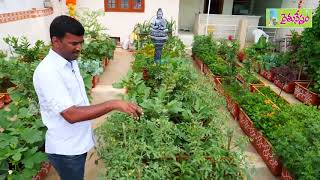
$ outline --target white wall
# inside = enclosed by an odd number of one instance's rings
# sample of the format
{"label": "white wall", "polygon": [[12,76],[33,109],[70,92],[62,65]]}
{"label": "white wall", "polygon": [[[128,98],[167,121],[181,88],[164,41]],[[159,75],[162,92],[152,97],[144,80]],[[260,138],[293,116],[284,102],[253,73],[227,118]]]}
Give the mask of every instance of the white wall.
{"label": "white wall", "polygon": [[50,42],[49,32],[49,28],[50,24],[52,21],[56,16],[64,14],[66,11],[65,5],[65,1],[51,0],[53,2],[53,6],[54,12],[52,15],[43,17],[33,18],[22,20],[5,23],[0,24],[0,49],[4,50],[8,50],[8,45],[4,42],[3,41],[3,37],[5,37],[9,35],[12,36],[18,36],[16,37],[26,36],[30,41],[32,43],[39,39],[43,40],[48,43]]}
{"label": "white wall", "polygon": [[[143,22],[145,20],[150,20],[154,16],[155,16],[158,8],[162,8],[164,13],[164,18],[169,20],[172,18],[179,24],[178,20],[179,14],[179,0],[145,0],[145,13],[125,12],[106,12],[104,17],[100,21],[109,29],[108,34],[115,37],[120,37],[121,41],[129,36],[133,29],[135,24],[139,22]],[[85,7],[94,10],[100,9],[104,9],[104,0],[77,0],[77,8]]]}
{"label": "white wall", "polygon": [[221,14],[228,15],[232,15],[233,7],[233,1],[235,0],[224,0],[223,13]]}
{"label": "white wall", "polygon": [[182,28],[187,28],[191,30],[193,29],[194,23],[196,16],[199,12],[202,13],[203,9],[203,0],[198,1],[194,0],[180,0],[179,13],[179,29]]}
{"label": "white wall", "polygon": [[44,6],[43,1],[45,0],[0,0],[0,14],[3,13],[15,12],[20,11],[29,10],[32,8],[43,8]]}

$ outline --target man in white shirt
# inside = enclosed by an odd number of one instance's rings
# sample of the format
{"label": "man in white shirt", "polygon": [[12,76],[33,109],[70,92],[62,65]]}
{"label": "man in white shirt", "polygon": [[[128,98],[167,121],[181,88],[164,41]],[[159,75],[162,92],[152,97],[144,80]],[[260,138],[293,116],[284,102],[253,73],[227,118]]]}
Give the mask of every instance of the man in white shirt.
{"label": "man in white shirt", "polygon": [[97,118],[113,110],[117,110],[128,114],[134,117],[138,117],[142,114],[142,110],[136,104],[118,100],[114,100],[95,105],[90,105],[86,93],[84,84],[76,59],[78,58],[84,38],[84,29],[80,22],[69,16],[59,16],[54,19],[50,26],[50,35],[52,47],[47,56],[43,59],[34,72],[33,81],[34,85],[39,101],[42,120],[45,125],[48,129],[46,133],[45,144],[45,150],[48,155],[48,158],[57,171],[62,180],[82,180],[84,176],[84,170],[87,152],[94,146],[94,139],[90,120]]}

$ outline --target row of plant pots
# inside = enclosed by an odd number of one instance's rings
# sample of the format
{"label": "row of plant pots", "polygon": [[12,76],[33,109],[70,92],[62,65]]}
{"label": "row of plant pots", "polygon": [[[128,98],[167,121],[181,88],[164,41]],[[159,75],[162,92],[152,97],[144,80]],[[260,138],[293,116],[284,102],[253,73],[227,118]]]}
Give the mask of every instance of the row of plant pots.
{"label": "row of plant pots", "polygon": [[[208,67],[199,59],[193,56],[193,58],[197,67],[202,73],[206,75],[211,74],[212,76],[212,80],[215,84],[215,88],[221,95],[225,96],[227,103],[227,108],[230,112],[233,118],[239,122],[239,125],[243,131],[250,139],[250,141],[270,170],[274,176],[281,176],[280,180],[291,180],[294,178],[290,174],[282,165],[282,164],[272,151],[272,145],[254,125],[252,121],[245,112],[230,96],[226,96],[225,95],[222,85],[222,78],[217,76],[213,75]],[[258,85],[250,85],[250,92],[258,92],[260,93],[257,87],[260,86],[264,86],[263,84]],[[244,84],[244,79],[239,75],[237,75],[237,79]]]}
{"label": "row of plant pots", "polygon": [[320,104],[320,100],[317,94],[313,92],[308,89],[308,84],[309,86],[310,82],[304,81],[296,81],[288,83],[283,83],[278,79],[276,74],[275,74],[271,71],[261,70],[260,73],[260,75],[271,82],[273,82],[276,86],[280,88],[287,93],[293,93],[296,98],[300,101],[306,104],[311,105],[318,105]]}

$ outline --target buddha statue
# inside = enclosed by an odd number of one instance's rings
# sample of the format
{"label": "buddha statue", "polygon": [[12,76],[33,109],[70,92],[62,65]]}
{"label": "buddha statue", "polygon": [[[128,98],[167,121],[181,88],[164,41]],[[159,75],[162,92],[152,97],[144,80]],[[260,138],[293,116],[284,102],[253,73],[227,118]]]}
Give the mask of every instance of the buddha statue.
{"label": "buddha statue", "polygon": [[157,14],[156,18],[153,19],[151,23],[151,32],[150,34],[152,39],[156,39],[160,40],[164,39],[163,40],[168,38],[168,34],[167,23],[165,19],[163,19],[163,12],[161,8],[159,8],[157,12]]}

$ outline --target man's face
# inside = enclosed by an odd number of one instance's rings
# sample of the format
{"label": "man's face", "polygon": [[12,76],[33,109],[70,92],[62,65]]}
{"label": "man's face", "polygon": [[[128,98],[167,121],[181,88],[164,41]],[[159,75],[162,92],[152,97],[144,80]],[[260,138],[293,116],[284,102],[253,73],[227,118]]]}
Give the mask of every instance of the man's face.
{"label": "man's face", "polygon": [[67,60],[76,60],[79,56],[81,50],[82,44],[84,41],[84,40],[83,36],[79,36],[68,33],[66,33],[64,37],[60,39],[61,38],[53,37],[52,39],[53,47],[57,50],[59,51],[60,55],[66,59]]}

